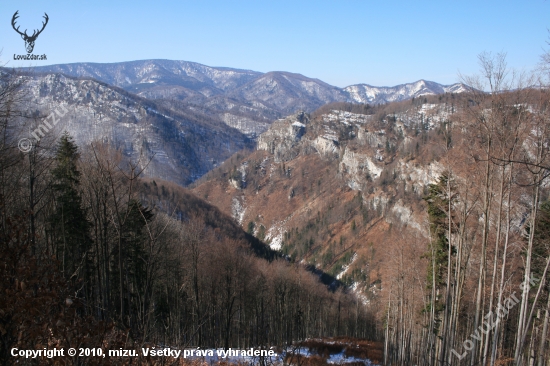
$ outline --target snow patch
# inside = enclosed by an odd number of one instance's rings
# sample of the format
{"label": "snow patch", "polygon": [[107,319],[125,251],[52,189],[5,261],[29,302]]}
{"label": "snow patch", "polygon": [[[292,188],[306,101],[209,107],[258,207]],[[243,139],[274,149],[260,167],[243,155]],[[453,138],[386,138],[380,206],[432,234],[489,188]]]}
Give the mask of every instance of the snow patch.
{"label": "snow patch", "polygon": [[355,282],[351,285],[351,289],[352,291],[355,295],[361,302],[365,306],[369,304],[370,301],[369,300],[362,292],[359,288],[359,283],[357,282]]}
{"label": "snow patch", "polygon": [[273,223],[270,228],[265,238],[269,243],[271,249],[276,250],[280,250],[282,246],[283,236],[285,232],[285,224],[292,218],[293,214],[292,214],[282,221]]}
{"label": "snow patch", "polygon": [[244,196],[240,196],[240,201],[238,197],[234,197],[232,201],[232,205],[231,207],[232,213],[232,217],[238,221],[238,223],[242,225],[243,219],[244,221],[244,216],[246,209],[244,202],[245,199]]}
{"label": "snow patch", "polygon": [[357,253],[354,253],[349,263],[343,267],[342,271],[335,277],[339,280],[347,273],[347,272],[350,267],[357,258]]}

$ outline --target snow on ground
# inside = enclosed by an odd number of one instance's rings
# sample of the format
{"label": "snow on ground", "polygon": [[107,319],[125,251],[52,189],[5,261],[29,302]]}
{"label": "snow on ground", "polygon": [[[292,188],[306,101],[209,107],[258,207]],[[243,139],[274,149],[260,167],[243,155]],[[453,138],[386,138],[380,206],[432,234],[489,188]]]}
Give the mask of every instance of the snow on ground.
{"label": "snow on ground", "polygon": [[363,304],[364,305],[368,305],[370,301],[369,300],[362,292],[358,287],[358,283],[356,282],[354,282],[351,287],[351,289],[352,291]]}
{"label": "snow on ground", "polygon": [[[226,362],[232,364],[259,365],[261,360],[259,356],[252,356],[234,355],[236,354],[240,354],[242,350],[229,348],[230,353],[226,353],[227,351],[223,349],[202,350],[200,351],[208,355],[194,356],[196,355],[184,357],[189,360],[202,360],[208,365],[213,365],[219,362],[223,363]],[[272,365],[282,365],[283,356],[275,353],[275,356],[264,356],[264,363]],[[249,351],[249,349],[244,349],[244,351]],[[254,348],[255,351],[260,349]]]}
{"label": "snow on ground", "polygon": [[361,114],[357,114],[349,112],[337,110],[332,110],[331,113],[323,115],[323,122],[339,122],[343,123],[347,125],[352,124],[363,124],[367,122],[372,116]]}
{"label": "snow on ground", "polygon": [[234,197],[232,201],[232,205],[231,207],[232,213],[232,217],[235,219],[242,225],[246,208],[244,204],[244,200],[245,200],[244,196],[240,196],[240,201],[238,197]]}
{"label": "snow on ground", "polygon": [[343,351],[342,353],[331,355],[331,356],[327,361],[328,364],[344,365],[347,363],[353,363],[362,362],[366,366],[371,366],[376,365],[369,360],[366,360],[353,357],[346,357]]}
{"label": "snow on ground", "polygon": [[342,271],[335,277],[339,280],[345,275],[349,268],[357,258],[357,253],[354,253],[354,254],[351,259],[349,263],[343,267]]}
{"label": "snow on ground", "polygon": [[[307,347],[300,347],[288,351],[284,351],[280,354],[276,354],[275,356],[268,356],[261,360],[259,356],[241,356],[229,355],[225,357],[223,356],[226,351],[222,349],[215,349],[209,352],[211,350],[203,350],[203,352],[209,354],[205,356],[187,356],[186,359],[191,360],[202,360],[208,365],[212,365],[218,362],[226,362],[232,364],[259,365],[262,360],[265,364],[276,365],[290,364],[288,362],[284,362],[286,355],[298,355],[306,357],[310,357],[316,355],[316,353],[312,353]],[[352,363],[355,365],[362,364],[365,366],[375,366],[376,364],[369,360],[350,356],[351,357],[346,357],[345,352],[343,351],[339,353],[332,354],[326,360],[327,364],[344,365]],[[335,343],[333,342],[325,342],[328,343]]]}
{"label": "snow on ground", "polygon": [[271,249],[276,250],[280,250],[282,246],[283,237],[285,230],[285,224],[292,218],[293,214],[287,217],[287,218],[280,222],[276,222],[272,224],[267,234],[265,239],[269,242]]}
{"label": "snow on ground", "polygon": [[[332,354],[326,359],[327,364],[344,365],[349,364],[369,366],[373,366],[377,365],[368,359],[360,358],[352,356],[346,356],[345,351],[345,348],[350,347],[349,343],[347,344],[338,342],[323,340],[323,344],[335,344],[339,343],[343,346],[344,350],[340,352]],[[280,360],[284,360],[287,355],[301,355],[299,356],[309,357],[317,355],[316,351],[311,352],[310,348],[302,346],[303,347],[294,348],[282,352]],[[287,360],[287,364],[294,364],[288,360]]]}

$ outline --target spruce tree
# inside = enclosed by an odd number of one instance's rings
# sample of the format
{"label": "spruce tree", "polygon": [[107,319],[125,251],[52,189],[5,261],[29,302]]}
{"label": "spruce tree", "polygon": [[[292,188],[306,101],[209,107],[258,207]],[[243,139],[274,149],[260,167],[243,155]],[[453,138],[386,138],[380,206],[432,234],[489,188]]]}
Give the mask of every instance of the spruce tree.
{"label": "spruce tree", "polygon": [[88,296],[90,288],[91,266],[90,251],[92,242],[89,232],[91,225],[87,219],[85,210],[82,206],[82,199],[79,191],[80,179],[80,173],[77,167],[79,156],[78,148],[69,134],[64,132],[57,145],[55,160],[55,165],[51,173],[53,181],[52,186],[54,205],[53,211],[50,216],[50,233],[53,246],[60,264],[63,275],[68,279],[79,289],[83,290],[80,296]]}
{"label": "spruce tree", "polygon": [[[147,314],[147,310],[151,303],[152,284],[149,276],[151,261],[150,238],[147,229],[147,224],[153,219],[153,212],[134,199],[129,199],[125,218],[121,228],[121,246],[114,246],[111,258],[111,266],[112,270],[111,277],[112,281],[111,285],[113,300],[116,305],[118,299],[123,298],[125,313],[123,322],[132,329],[132,336],[141,331]],[[122,269],[122,282],[119,280],[121,273]],[[116,310],[120,315],[120,309]]]}
{"label": "spruce tree", "polygon": [[130,291],[132,297],[143,296],[144,292],[147,291],[146,286],[147,266],[149,263],[150,252],[147,245],[150,239],[146,227],[147,223],[151,221],[153,214],[150,209],[143,206],[136,200],[131,199],[129,203],[129,213],[124,226],[123,240],[124,246],[127,250],[128,262],[127,272],[130,277],[131,288]]}
{"label": "spruce tree", "polygon": [[449,178],[447,174],[442,174],[436,184],[430,184],[428,187],[428,194],[424,199],[427,204],[427,208],[430,227],[431,241],[430,248],[425,256],[429,259],[427,271],[427,289],[431,291],[431,301],[425,311],[431,311],[433,306],[433,315],[435,316],[436,328],[433,330],[437,333],[441,325],[441,313],[444,309],[445,305],[445,301],[443,297],[443,288],[448,286],[445,279],[445,274],[447,270],[448,260],[448,248],[447,227],[449,198],[446,189]]}

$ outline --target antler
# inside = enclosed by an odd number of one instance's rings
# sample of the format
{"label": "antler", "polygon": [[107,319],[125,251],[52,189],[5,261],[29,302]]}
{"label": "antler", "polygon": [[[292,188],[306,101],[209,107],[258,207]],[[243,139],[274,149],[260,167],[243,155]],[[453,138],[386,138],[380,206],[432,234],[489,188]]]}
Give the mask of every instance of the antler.
{"label": "antler", "polygon": [[26,36],[26,31],[25,29],[25,33],[20,32],[19,29],[19,25],[16,29],[16,20],[19,16],[18,15],[18,11],[16,11],[12,18],[12,26],[14,30],[18,33],[23,36]]}
{"label": "antler", "polygon": [[48,22],[49,18],[46,12],[44,17],[43,15],[44,19],[45,17],[45,22],[43,22],[43,26],[41,30],[37,32],[37,30],[34,31],[32,36],[28,37],[31,38],[35,38],[43,31],[46,26]]}
{"label": "antler", "polygon": [[12,26],[14,30],[22,36],[29,40],[34,39],[43,31],[47,24],[49,19],[49,18],[46,12],[44,16],[42,17],[46,20],[43,23],[42,29],[38,30],[34,30],[32,36],[28,36],[26,32],[27,30],[23,33],[19,31],[19,27],[18,25],[16,29],[16,20],[19,16],[18,15],[18,11],[16,11],[12,18]]}

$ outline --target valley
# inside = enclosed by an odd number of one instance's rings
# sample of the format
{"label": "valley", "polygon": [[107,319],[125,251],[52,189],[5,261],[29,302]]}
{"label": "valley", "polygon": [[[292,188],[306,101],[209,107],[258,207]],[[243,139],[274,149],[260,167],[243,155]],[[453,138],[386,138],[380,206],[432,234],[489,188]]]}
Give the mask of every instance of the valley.
{"label": "valley", "polygon": [[[6,304],[0,319],[3,343],[29,346],[104,343],[110,347],[152,346],[219,348],[280,347],[280,364],[378,364],[399,365],[519,364],[536,352],[541,363],[546,356],[550,301],[546,278],[549,266],[548,95],[545,87],[493,83],[497,59],[486,59],[487,85],[474,78],[450,86],[422,80],[393,87],[374,87],[363,83],[341,88],[291,72],[259,72],[168,60],[146,60],[109,64],[77,63],[22,69],[1,69],[0,113],[5,122],[0,163],[3,267],[0,303]],[[497,306],[516,292],[521,306],[510,306],[491,330],[482,328]],[[40,322],[14,322],[25,317],[19,309],[40,313]],[[34,142],[28,152],[16,148],[22,136]],[[63,110],[53,127],[45,123],[50,112]],[[0,349],[0,360],[7,359],[7,348]]]}

